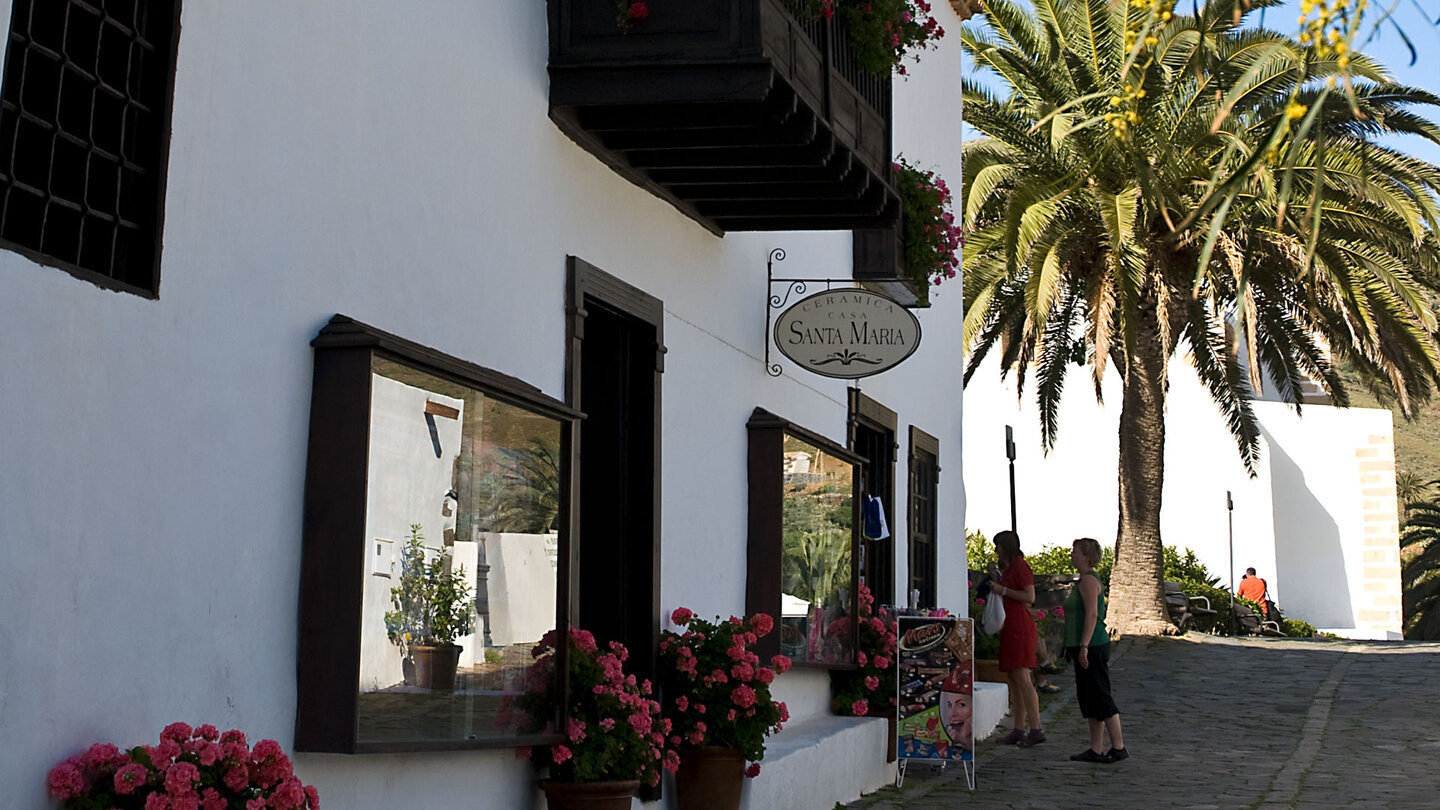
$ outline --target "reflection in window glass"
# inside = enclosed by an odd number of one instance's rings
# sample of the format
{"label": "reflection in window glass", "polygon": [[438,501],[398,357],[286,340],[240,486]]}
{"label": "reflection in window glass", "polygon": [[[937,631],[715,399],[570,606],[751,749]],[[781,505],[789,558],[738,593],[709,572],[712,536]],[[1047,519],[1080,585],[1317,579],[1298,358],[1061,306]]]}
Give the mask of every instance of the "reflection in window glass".
{"label": "reflection in window glass", "polygon": [[797,662],[828,663],[851,663],[854,658],[853,629],[846,620],[851,614],[853,522],[853,464],[836,458],[801,440],[788,435],[784,438],[781,625],[782,652]]}
{"label": "reflection in window glass", "polygon": [[531,648],[556,625],[561,422],[495,399],[482,392],[377,357],[373,366],[367,497],[367,561],[363,600],[358,736],[361,743],[498,738],[518,733],[509,707],[524,689]]}

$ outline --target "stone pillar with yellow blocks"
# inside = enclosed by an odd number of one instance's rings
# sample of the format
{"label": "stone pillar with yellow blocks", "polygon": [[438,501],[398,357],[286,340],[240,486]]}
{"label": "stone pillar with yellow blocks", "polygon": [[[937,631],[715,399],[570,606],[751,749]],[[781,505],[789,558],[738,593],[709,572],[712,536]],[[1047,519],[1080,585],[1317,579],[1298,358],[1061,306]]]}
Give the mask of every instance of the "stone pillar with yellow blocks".
{"label": "stone pillar with yellow blocks", "polygon": [[1360,594],[1354,607],[1357,629],[1375,638],[1400,638],[1403,625],[1395,466],[1393,433],[1369,434],[1367,441],[1355,449],[1362,500],[1363,528],[1363,547]]}

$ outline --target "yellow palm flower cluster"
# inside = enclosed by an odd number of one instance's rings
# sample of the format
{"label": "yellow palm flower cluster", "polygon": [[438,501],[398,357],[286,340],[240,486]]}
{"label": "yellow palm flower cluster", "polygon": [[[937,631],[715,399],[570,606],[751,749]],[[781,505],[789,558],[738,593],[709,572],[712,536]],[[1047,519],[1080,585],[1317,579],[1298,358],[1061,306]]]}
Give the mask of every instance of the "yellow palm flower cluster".
{"label": "yellow palm flower cluster", "polygon": [[1127,53],[1134,50],[1138,41],[1143,45],[1142,52],[1159,43],[1152,26],[1169,22],[1172,18],[1175,0],[1131,0],[1130,7],[1145,12],[1153,12],[1153,22],[1151,15],[1145,13],[1129,16],[1124,37],[1124,45]]}
{"label": "yellow palm flower cluster", "polygon": [[1105,120],[1111,125],[1116,135],[1123,140],[1131,124],[1139,123],[1140,117],[1137,109],[1139,100],[1145,96],[1145,89],[1126,83],[1121,93],[1110,97],[1109,102],[1110,106],[1117,109],[1104,115]]}
{"label": "yellow palm flower cluster", "polygon": [[1321,58],[1334,57],[1341,70],[1346,68],[1350,60],[1350,49],[1347,41],[1347,29],[1352,21],[1357,21],[1367,8],[1369,0],[1301,0],[1301,13],[1298,19],[1300,27],[1298,39],[1301,44],[1311,47],[1316,55]]}
{"label": "yellow palm flower cluster", "polygon": [[[1124,46],[1126,54],[1134,54],[1134,65],[1131,69],[1131,75],[1138,73],[1141,78],[1153,62],[1154,58],[1150,52],[1159,42],[1157,34],[1160,27],[1172,19],[1176,0],[1130,0],[1130,7],[1136,11],[1128,15],[1127,24],[1124,34]],[[1111,111],[1104,114],[1104,118],[1110,125],[1114,134],[1121,140],[1126,140],[1131,125],[1139,123],[1140,115],[1137,106],[1146,93],[1140,86],[1142,79],[1138,79],[1133,83],[1126,83],[1122,92],[1110,98]]]}

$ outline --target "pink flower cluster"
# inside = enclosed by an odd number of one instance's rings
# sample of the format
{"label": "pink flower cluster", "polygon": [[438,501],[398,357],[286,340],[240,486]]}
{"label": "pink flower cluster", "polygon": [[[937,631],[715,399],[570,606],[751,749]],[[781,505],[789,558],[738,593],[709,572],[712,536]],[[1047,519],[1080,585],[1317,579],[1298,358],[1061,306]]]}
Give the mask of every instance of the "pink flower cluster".
{"label": "pink flower cluster", "polygon": [[858,669],[851,671],[837,671],[832,674],[833,709],[836,713],[862,716],[896,705],[896,675],[892,667],[898,646],[898,638],[893,620],[888,613],[876,613],[874,596],[865,584],[860,583],[857,593],[857,616],[852,620],[858,623],[856,637],[857,646],[856,659]]}
{"label": "pink flower cluster", "polygon": [[807,0],[799,6],[799,11],[827,19],[838,18],[856,63],[866,71],[888,75],[894,69],[904,76],[907,71],[902,61],[909,52],[934,46],[934,41],[944,37],[944,30],[932,15],[932,5],[926,0]]}
{"label": "pink flower cluster", "polygon": [[1054,623],[1063,620],[1065,613],[1063,607],[1058,605],[1048,609],[1037,609],[1033,611],[1033,614],[1038,626],[1040,632],[1042,636],[1050,631]]}
{"label": "pink flower cluster", "polygon": [[[746,620],[735,616],[712,623],[698,618],[690,609],[681,607],[671,613],[671,624],[683,632],[665,631],[660,644],[663,686],[670,701],[665,713],[673,723],[668,742],[677,748],[713,745],[737,748],[753,761],[763,756],[763,738],[783,727],[790,717],[784,703],[773,700],[769,689],[777,674],[790,669],[791,661],[782,655],[772,656],[767,666],[750,647],[774,631],[775,623],[771,616],[758,613]],[[759,774],[758,763],[752,764],[746,773]]]}
{"label": "pink flower cluster", "polygon": [[[663,717],[659,702],[651,698],[652,684],[623,671],[629,652],[619,642],[610,642],[603,653],[592,634],[582,629],[570,629],[569,672],[570,697],[562,723],[567,742],[550,746],[548,752],[552,778],[562,781],[599,781],[640,779],[652,785],[659,784],[661,769],[676,770],[679,758],[667,746],[671,723]],[[548,691],[526,693],[518,699],[521,730],[536,730],[557,710]],[[536,659],[527,675],[527,682],[549,684],[554,678],[556,635],[552,630],[531,653]],[[523,747],[516,752],[520,758],[530,758],[532,751]],[[590,733],[595,725],[604,733]]]}
{"label": "pink flower cluster", "polygon": [[158,746],[143,745],[124,751],[108,743],[95,743],[82,755],[69,757],[51,770],[47,779],[50,795],[70,808],[130,806],[143,797],[143,810],[317,810],[320,802],[315,787],[302,784],[294,774],[292,763],[275,740],[262,740],[251,749],[244,734],[236,729],[220,733],[215,726],[207,724],[194,728],[180,721],[164,727]]}
{"label": "pink flower cluster", "polygon": [[905,273],[916,280],[927,280],[936,285],[956,276],[960,267],[960,252],[964,242],[964,232],[951,211],[953,200],[948,184],[931,171],[918,169],[900,157],[892,164],[901,198],[903,218]]}

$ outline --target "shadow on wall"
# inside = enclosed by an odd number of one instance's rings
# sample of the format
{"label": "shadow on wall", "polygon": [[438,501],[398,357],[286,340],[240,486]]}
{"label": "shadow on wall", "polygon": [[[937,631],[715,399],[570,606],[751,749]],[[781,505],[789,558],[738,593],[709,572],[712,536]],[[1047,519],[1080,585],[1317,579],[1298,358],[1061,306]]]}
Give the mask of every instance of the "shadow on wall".
{"label": "shadow on wall", "polygon": [[1341,629],[1353,628],[1355,624],[1339,526],[1325,506],[1313,493],[1300,466],[1291,458],[1273,435],[1262,428],[1262,432],[1269,445],[1275,545],[1276,577],[1283,599],[1279,606],[1287,617],[1302,619],[1318,627]]}

